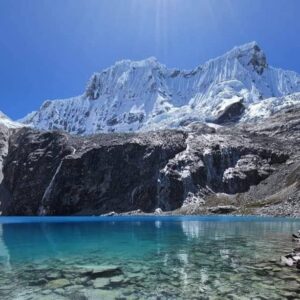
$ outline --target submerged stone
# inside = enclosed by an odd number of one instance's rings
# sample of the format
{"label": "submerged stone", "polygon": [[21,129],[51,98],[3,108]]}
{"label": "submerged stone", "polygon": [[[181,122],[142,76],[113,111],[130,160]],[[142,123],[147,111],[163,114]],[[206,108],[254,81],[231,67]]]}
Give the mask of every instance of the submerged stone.
{"label": "submerged stone", "polygon": [[62,288],[67,286],[71,284],[69,280],[65,279],[58,279],[50,281],[49,281],[46,286],[46,288],[55,289]]}
{"label": "submerged stone", "polygon": [[49,295],[51,292],[51,290],[43,290],[42,293],[44,295]]}
{"label": "submerged stone", "polygon": [[112,277],[110,280],[111,283],[115,283],[118,284],[122,283],[125,279],[123,275],[119,275],[119,276]]}
{"label": "submerged stone", "polygon": [[46,277],[48,280],[52,280],[57,279],[62,277],[60,272],[51,272],[53,273],[48,273],[47,272]]}
{"label": "submerged stone", "polygon": [[116,276],[122,274],[122,271],[120,267],[112,265],[109,265],[105,266],[83,266],[79,267],[82,268],[77,272],[83,275],[88,275],[92,278],[105,277],[111,277]]}
{"label": "submerged stone", "polygon": [[83,292],[84,296],[88,298],[86,299],[95,299],[115,300],[121,298],[122,300],[122,296],[121,293],[115,290],[109,290],[96,289],[92,290],[87,290]]}
{"label": "submerged stone", "polygon": [[58,288],[54,290],[55,293],[60,295],[64,295],[65,294],[65,290],[62,288]]}
{"label": "submerged stone", "polygon": [[94,280],[93,283],[93,287],[96,289],[100,289],[106,287],[110,284],[110,280],[107,278],[98,278]]}
{"label": "submerged stone", "polygon": [[63,296],[61,296],[56,294],[52,295],[54,294],[48,294],[50,295],[46,295],[40,296],[42,295],[36,295],[32,297],[28,298],[24,298],[27,300],[27,299],[30,300],[55,300],[53,299],[58,300],[65,300],[67,299]]}
{"label": "submerged stone", "polygon": [[48,282],[46,279],[42,278],[41,279],[29,281],[29,286],[39,286],[47,284]]}

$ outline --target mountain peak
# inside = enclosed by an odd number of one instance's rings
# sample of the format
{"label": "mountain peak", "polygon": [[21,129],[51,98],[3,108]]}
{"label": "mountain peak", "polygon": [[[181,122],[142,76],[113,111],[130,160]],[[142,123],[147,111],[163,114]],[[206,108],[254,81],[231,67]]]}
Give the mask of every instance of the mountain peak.
{"label": "mountain peak", "polygon": [[[150,57],[143,60],[136,61],[130,60],[123,60],[117,61],[114,65],[110,67],[101,72],[93,74],[88,82],[86,89],[85,95],[88,99],[93,100],[98,99],[101,93],[110,93],[112,89],[117,86],[122,87],[128,81],[129,81],[136,75],[136,71],[139,69],[138,73],[146,73],[150,79],[151,75],[147,73],[152,73],[159,69],[164,70],[167,68],[159,62],[155,57]],[[110,90],[103,91],[103,86],[105,86]],[[106,85],[111,82],[115,83],[109,87]]]}
{"label": "mountain peak", "polygon": [[228,51],[223,55],[221,56],[234,56],[240,53],[247,53],[251,54],[257,52],[263,52],[261,48],[256,41],[252,41],[252,42],[247,43],[233,47],[232,49]]}
{"label": "mountain peak", "polygon": [[1,111],[0,112],[0,125],[3,125],[8,128],[17,128],[24,127],[24,125],[17,122],[12,121],[10,118]]}
{"label": "mountain peak", "polygon": [[141,67],[148,67],[162,66],[160,62],[156,59],[158,58],[152,56],[145,59],[139,60],[135,60],[125,59],[117,61],[113,66],[103,71],[106,71],[112,68],[120,68]]}
{"label": "mountain peak", "polygon": [[233,57],[239,59],[239,60],[243,65],[252,67],[260,76],[264,71],[264,70],[268,65],[265,53],[262,50],[256,41],[255,41],[248,43],[238,46],[235,47],[224,55],[224,56],[228,56]]}
{"label": "mountain peak", "polygon": [[261,49],[259,45],[256,41],[251,41],[253,42],[250,42],[243,44],[239,46],[233,47],[236,48],[237,48],[243,51],[249,51],[253,50],[260,51],[260,49]]}

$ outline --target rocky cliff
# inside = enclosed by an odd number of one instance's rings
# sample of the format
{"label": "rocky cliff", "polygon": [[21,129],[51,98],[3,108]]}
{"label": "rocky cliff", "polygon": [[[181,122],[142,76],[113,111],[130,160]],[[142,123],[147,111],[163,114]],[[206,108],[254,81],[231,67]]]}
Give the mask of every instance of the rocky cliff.
{"label": "rocky cliff", "polygon": [[2,215],[72,215],[76,214],[97,215],[113,212],[122,213],[139,210],[144,212],[207,213],[243,213],[300,215],[300,181],[300,107],[294,107],[275,114],[263,123],[222,126],[210,126],[194,122],[185,127],[185,130],[167,130],[143,133],[120,133],[100,134],[87,137],[74,136],[61,132],[48,132],[27,128],[20,129],[7,136],[4,129],[1,139],[0,151],[4,153],[3,179],[0,196]]}
{"label": "rocky cliff", "polygon": [[[2,183],[4,175],[3,174],[3,164],[6,157],[8,153],[9,137],[13,134],[18,131],[18,129],[22,128],[24,125],[13,121],[0,111],[0,200],[8,197],[8,194]],[[1,204],[4,205],[6,204]]]}

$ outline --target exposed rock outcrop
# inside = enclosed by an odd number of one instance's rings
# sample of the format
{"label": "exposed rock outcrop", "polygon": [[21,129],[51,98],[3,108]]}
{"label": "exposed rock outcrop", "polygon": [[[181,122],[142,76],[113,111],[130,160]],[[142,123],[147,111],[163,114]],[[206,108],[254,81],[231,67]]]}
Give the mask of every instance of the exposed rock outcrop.
{"label": "exposed rock outcrop", "polygon": [[[239,214],[279,215],[280,216],[300,216],[300,122],[300,107],[296,106],[289,109],[285,109],[271,117],[263,123],[255,124],[248,124],[231,127],[224,127],[218,130],[219,134],[229,132],[233,135],[249,141],[252,146],[257,145],[256,148],[260,153],[248,153],[246,156],[242,155],[233,167],[226,169],[223,175],[223,179],[225,182],[225,188],[223,192],[219,190],[218,192],[207,195],[205,205],[191,205],[175,211],[175,213],[191,214],[210,214],[209,207],[213,207],[223,205],[233,205],[240,208],[234,213]],[[267,149],[271,150],[270,154]],[[243,145],[247,145],[245,141]]]}
{"label": "exposed rock outcrop", "polygon": [[223,176],[223,182],[226,188],[226,192],[231,193],[235,193],[235,191],[246,192],[249,188],[249,186],[256,185],[271,174],[274,169],[270,165],[267,159],[263,159],[258,155],[250,154],[243,156],[239,159],[234,167],[229,168],[224,171]]}

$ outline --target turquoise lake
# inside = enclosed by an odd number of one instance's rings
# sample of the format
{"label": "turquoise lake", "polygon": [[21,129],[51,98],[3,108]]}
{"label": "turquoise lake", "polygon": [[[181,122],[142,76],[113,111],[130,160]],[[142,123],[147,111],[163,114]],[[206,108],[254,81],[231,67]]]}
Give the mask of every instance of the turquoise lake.
{"label": "turquoise lake", "polygon": [[300,299],[300,271],[282,266],[280,262],[280,256],[290,251],[298,245],[291,240],[291,234],[300,230],[300,220],[296,219],[263,217],[230,217],[224,216],[202,217],[198,216],[186,217],[129,217],[0,217],[0,299],[74,299],[78,300],[91,299]]}

